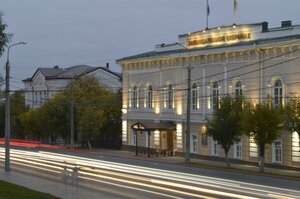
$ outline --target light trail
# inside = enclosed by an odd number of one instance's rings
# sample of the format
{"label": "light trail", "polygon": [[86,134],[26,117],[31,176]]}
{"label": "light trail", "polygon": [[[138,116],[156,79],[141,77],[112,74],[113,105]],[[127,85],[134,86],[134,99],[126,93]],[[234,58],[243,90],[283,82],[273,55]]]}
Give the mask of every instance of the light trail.
{"label": "light trail", "polygon": [[[122,186],[129,189],[129,185],[133,185],[143,187],[139,191],[146,192],[147,189],[160,190],[164,192],[170,192],[175,194],[184,195],[188,197],[196,197],[203,198],[208,197],[199,193],[215,195],[219,198],[225,197],[246,199],[253,198],[300,198],[300,191],[296,190],[281,188],[236,181],[204,176],[164,170],[131,165],[94,159],[41,151],[37,152],[18,150],[11,149],[11,159],[13,164],[17,164],[22,166],[51,172],[57,175],[61,173],[66,166],[66,170],[71,176],[73,167],[80,167],[79,178],[92,181],[97,180],[102,183],[111,183],[117,186]],[[4,149],[0,147],[0,161],[4,159]],[[177,196],[167,194],[161,196],[178,198]],[[153,194],[157,195],[158,191],[149,191]],[[114,182],[107,182],[107,180],[112,181]]]}

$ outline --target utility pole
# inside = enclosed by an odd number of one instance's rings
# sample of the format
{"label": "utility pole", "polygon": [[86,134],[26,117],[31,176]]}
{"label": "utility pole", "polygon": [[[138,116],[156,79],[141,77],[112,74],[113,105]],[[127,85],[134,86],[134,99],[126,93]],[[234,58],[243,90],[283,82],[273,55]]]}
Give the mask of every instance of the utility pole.
{"label": "utility pole", "polygon": [[190,119],[191,113],[191,57],[189,49],[180,43],[177,42],[177,44],[184,48],[184,49],[188,51],[188,56],[187,75],[187,96],[186,115],[186,121],[185,146],[185,152],[184,150],[185,156],[185,162],[188,163],[190,162],[190,123],[191,117]]}
{"label": "utility pole", "polygon": [[190,124],[191,106],[191,75],[190,52],[189,53],[189,59],[187,68],[188,72],[187,87],[187,105],[186,126],[186,145],[185,158],[185,162],[188,163],[190,162]]}
{"label": "utility pole", "polygon": [[8,172],[10,171],[10,67],[9,56],[10,48],[17,45],[24,45],[27,43],[23,41],[23,42],[16,43],[9,46],[8,49],[7,53],[6,72],[6,76],[5,81],[6,79],[5,98],[5,171]]}
{"label": "utility pole", "polygon": [[70,132],[71,130],[70,135],[70,143],[71,149],[74,149],[74,103],[73,88],[74,90],[73,83],[75,82],[72,82],[71,85],[71,96],[70,111]]}
{"label": "utility pole", "polygon": [[5,171],[10,171],[10,90],[10,82],[9,80],[10,76],[10,72],[9,53],[9,49],[8,52],[8,58],[6,64],[6,80],[5,99],[5,138]]}

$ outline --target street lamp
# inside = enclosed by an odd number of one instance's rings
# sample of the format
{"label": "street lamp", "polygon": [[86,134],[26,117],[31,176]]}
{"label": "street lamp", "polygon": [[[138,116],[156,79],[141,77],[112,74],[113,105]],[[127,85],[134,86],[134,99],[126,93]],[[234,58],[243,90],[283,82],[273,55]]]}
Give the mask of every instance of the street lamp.
{"label": "street lamp", "polygon": [[24,45],[27,43],[24,41],[21,42],[9,45],[8,48],[7,54],[6,71],[6,79],[5,98],[5,140],[5,171],[10,171],[10,86],[9,88],[10,69],[9,56],[10,48],[14,46],[20,45]]}
{"label": "street lamp", "polygon": [[188,64],[187,68],[188,72],[187,87],[187,99],[186,122],[186,127],[185,152],[185,162],[188,163],[190,162],[190,128],[191,104],[191,63],[190,61],[191,57],[189,49],[180,43],[177,42],[175,43],[183,47],[184,49],[188,50]]}

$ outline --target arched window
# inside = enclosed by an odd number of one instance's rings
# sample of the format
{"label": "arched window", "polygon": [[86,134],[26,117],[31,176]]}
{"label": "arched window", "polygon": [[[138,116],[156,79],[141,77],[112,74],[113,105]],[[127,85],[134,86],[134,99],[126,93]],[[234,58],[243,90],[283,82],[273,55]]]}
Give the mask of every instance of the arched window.
{"label": "arched window", "polygon": [[281,80],[276,80],[274,86],[274,105],[276,106],[280,106],[282,103],[282,84]]}
{"label": "arched window", "polygon": [[149,85],[147,88],[147,103],[146,104],[148,109],[152,109],[153,107],[153,90],[152,85]]}
{"label": "arched window", "polygon": [[137,97],[137,86],[133,86],[132,88],[131,95],[131,107],[132,109],[136,109],[137,107],[138,100]]}
{"label": "arched window", "polygon": [[197,110],[198,108],[198,92],[197,85],[195,82],[192,86],[192,94],[191,101],[192,107],[191,105],[192,110]]}
{"label": "arched window", "polygon": [[212,102],[213,108],[215,108],[218,102],[219,94],[219,87],[217,82],[213,82],[212,97]]}
{"label": "arched window", "polygon": [[167,94],[166,99],[167,109],[173,109],[174,95],[173,91],[173,87],[172,84],[168,84],[167,87]]}
{"label": "arched window", "polygon": [[237,81],[235,85],[235,96],[242,96],[243,92],[242,89],[242,85],[241,81]]}

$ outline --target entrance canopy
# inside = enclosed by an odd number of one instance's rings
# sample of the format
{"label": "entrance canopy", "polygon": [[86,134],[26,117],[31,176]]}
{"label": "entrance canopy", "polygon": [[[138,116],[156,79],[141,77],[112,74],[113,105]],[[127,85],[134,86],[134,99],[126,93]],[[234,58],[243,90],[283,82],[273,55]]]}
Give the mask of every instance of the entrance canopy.
{"label": "entrance canopy", "polygon": [[166,130],[164,131],[170,130],[174,130],[176,129],[176,125],[174,123],[167,121],[154,122],[152,121],[141,121],[132,125],[131,128],[135,130],[144,131],[150,131],[161,130],[159,131]]}

